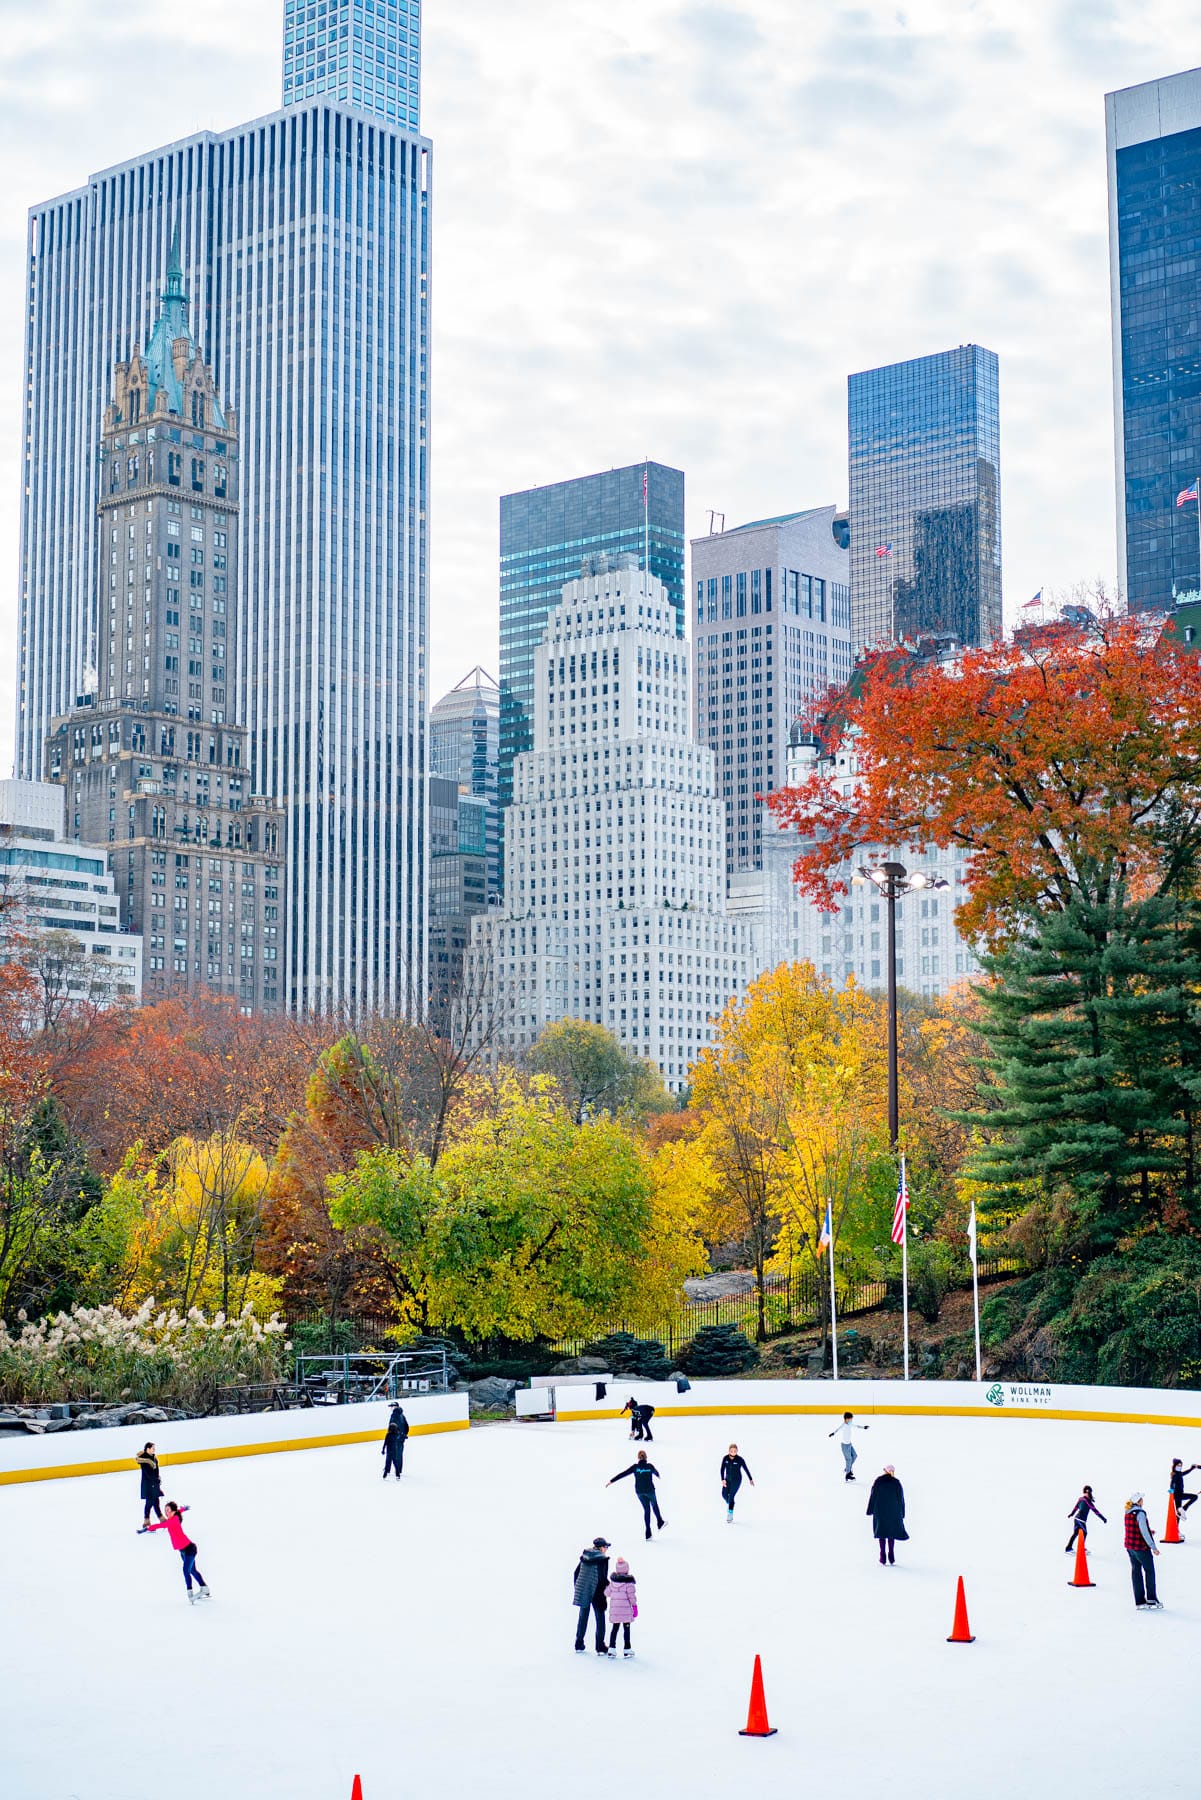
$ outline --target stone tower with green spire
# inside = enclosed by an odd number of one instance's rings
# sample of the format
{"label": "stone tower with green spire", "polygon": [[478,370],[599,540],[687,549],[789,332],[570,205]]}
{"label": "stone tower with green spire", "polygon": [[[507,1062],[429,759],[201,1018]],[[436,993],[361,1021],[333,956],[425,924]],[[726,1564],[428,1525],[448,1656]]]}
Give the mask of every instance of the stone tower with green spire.
{"label": "stone tower with green spire", "polygon": [[242,1011],[272,1010],[280,1004],[283,813],[273,802],[250,794],[248,732],[229,713],[239,649],[235,606],[239,513],[239,459],[236,415],[223,407],[190,327],[176,236],[171,249],[159,314],[144,351],[117,365],[100,443],[98,631],[89,687],[70,714],[54,721],[46,752],[47,775],[67,787],[68,832],[84,842],[109,846],[126,927],[144,936],[144,996],[148,1001],[204,990],[235,997]]}

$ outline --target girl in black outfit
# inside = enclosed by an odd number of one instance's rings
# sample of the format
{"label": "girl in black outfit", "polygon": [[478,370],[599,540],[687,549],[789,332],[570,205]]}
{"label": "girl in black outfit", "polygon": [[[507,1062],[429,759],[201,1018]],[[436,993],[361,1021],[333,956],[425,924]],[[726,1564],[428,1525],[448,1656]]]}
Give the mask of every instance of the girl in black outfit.
{"label": "girl in black outfit", "polygon": [[163,1516],[160,1505],[161,1497],[161,1478],[154,1444],[150,1441],[136,1457],[141,1473],[140,1493],[144,1504],[144,1524],[148,1523],[152,1510],[161,1522]]}
{"label": "girl in black outfit", "polygon": [[1079,1499],[1072,1510],[1073,1527],[1071,1536],[1065,1548],[1065,1554],[1072,1551],[1078,1533],[1087,1538],[1087,1526],[1090,1513],[1094,1513],[1103,1523],[1107,1523],[1106,1518],[1095,1505],[1092,1487],[1086,1484]]}
{"label": "girl in black outfit", "polygon": [[720,1476],[722,1484],[722,1497],[727,1507],[727,1522],[732,1522],[736,1497],[743,1475],[754,1485],[754,1481],[748,1466],[740,1455],[736,1444],[731,1444],[727,1453],[722,1460],[720,1468]]}
{"label": "girl in black outfit", "polygon": [[655,1478],[659,1477],[659,1470],[648,1462],[646,1451],[639,1451],[636,1462],[606,1483],[606,1487],[631,1475],[635,1478],[635,1492],[643,1508],[646,1540],[650,1540],[652,1536],[650,1521],[652,1509],[660,1531],[666,1523],[661,1514],[654,1485]]}
{"label": "girl in black outfit", "polygon": [[1183,1484],[1185,1475],[1199,1469],[1201,1465],[1194,1464],[1185,1469],[1180,1458],[1173,1458],[1170,1480],[1170,1489],[1179,1519],[1197,1499],[1197,1493],[1185,1493]]}

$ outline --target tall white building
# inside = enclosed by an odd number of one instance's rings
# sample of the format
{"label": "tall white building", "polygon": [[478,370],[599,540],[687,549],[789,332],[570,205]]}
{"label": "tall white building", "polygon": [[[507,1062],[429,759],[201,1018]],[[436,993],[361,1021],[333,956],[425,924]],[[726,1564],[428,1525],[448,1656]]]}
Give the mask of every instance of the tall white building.
{"label": "tall white building", "polygon": [[[393,107],[386,58],[382,97],[388,120],[372,117],[349,50],[350,102],[308,96],[322,67],[330,77],[328,5],[324,47],[292,40],[287,108],[223,132],[204,131],[93,175],[74,191],[33,207],[29,217],[23,400],[17,774],[39,776],[50,725],[92,687],[96,661],[101,427],[113,370],[149,340],[176,231],[185,292],[220,395],[239,414],[243,545],[230,607],[237,612],[239,649],[227,668],[226,719],[250,729],[253,791],[278,797],[287,813],[280,1004],[291,1009],[394,1008],[424,998],[425,812],[430,144],[413,129],[415,65]],[[193,435],[186,420],[173,425],[180,453],[191,457]],[[129,90],[155,74],[130,57]]]}
{"label": "tall white building", "polygon": [[719,790],[727,807],[727,865],[730,871],[760,868],[762,855],[762,816],[758,798],[783,783],[789,729],[798,716],[833,685],[843,686],[852,674],[851,613],[846,518],[829,505],[754,522],[691,540],[691,575],[694,597],[695,737],[713,750]]}
{"label": "tall white building", "polygon": [[505,911],[473,920],[473,953],[491,964],[503,1050],[528,1050],[546,1024],[571,1016],[604,1024],[628,1050],[656,1064],[670,1089],[681,1090],[725,1003],[747,985],[751,931],[725,911],[725,809],[716,789],[713,753],[693,741],[690,729],[688,645],[677,635],[677,614],[662,583],[640,571],[631,555],[587,560],[580,578],[566,584],[535,657],[534,749],[514,759],[514,799],[505,816]]}
{"label": "tall white building", "polygon": [[[763,858],[761,870],[731,877],[730,911],[753,929],[756,974],[785,962],[806,961],[838,987],[851,975],[865,989],[882,989],[887,979],[887,906],[873,886],[849,886],[857,866],[899,860],[911,873],[922,872],[948,882],[945,890],[910,893],[897,902],[897,985],[926,997],[938,996],[978,972],[979,965],[968,942],[955,930],[954,911],[966,898],[967,854],[920,846],[866,846],[843,873],[850,890],[834,913],[823,911],[799,891],[792,873],[802,842],[797,832],[782,828],[766,807],[763,816]],[[788,749],[787,785],[799,785],[811,772],[821,753],[811,734],[797,726]],[[838,753],[833,773],[848,789],[856,776],[854,749],[846,745]]]}
{"label": "tall white building", "polygon": [[141,936],[121,930],[118,894],[106,852],[65,839],[65,791],[59,784],[0,779],[0,959],[12,953],[14,936],[20,939],[22,951],[34,949],[51,934],[69,934],[79,952],[74,959],[58,957],[64,999],[106,1002],[141,999],[143,947]]}

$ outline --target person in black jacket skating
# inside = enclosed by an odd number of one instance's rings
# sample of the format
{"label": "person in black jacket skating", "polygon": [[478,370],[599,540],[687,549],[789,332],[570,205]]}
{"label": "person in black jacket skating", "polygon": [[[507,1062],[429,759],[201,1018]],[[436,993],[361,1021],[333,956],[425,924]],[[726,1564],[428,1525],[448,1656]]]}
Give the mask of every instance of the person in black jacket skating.
{"label": "person in black jacket skating", "polygon": [[1184,1489],[1184,1477],[1201,1467],[1196,1464],[1184,1468],[1181,1458],[1173,1458],[1170,1477],[1170,1492],[1174,1501],[1178,1519],[1182,1518],[1184,1514],[1194,1503],[1198,1497],[1196,1493],[1186,1493]]}
{"label": "person in black jacket skating", "polygon": [[623,1406],[622,1413],[629,1412],[631,1417],[631,1437],[637,1440],[653,1441],[650,1423],[655,1411],[654,1406],[647,1403],[640,1403],[631,1396]]}
{"label": "person in black jacket skating", "polygon": [[882,1566],[895,1564],[894,1546],[896,1541],[909,1539],[905,1524],[905,1499],[902,1485],[897,1478],[893,1465],[886,1465],[881,1475],[877,1477],[870,1491],[866,1512],[873,1520],[873,1532],[879,1546],[879,1561]]}
{"label": "person in black jacket skating", "polygon": [[593,1614],[595,1626],[595,1650],[598,1655],[608,1657],[605,1639],[606,1607],[606,1592],[609,1578],[608,1541],[598,1535],[590,1547],[582,1552],[574,1571],[573,1604],[579,1609],[574,1649],[578,1653],[584,1652],[589,1613]]}
{"label": "person in black jacket skating", "polygon": [[720,1468],[720,1476],[722,1484],[722,1497],[727,1507],[727,1522],[732,1522],[737,1493],[744,1475],[753,1487],[754,1483],[749,1468],[739,1453],[737,1444],[731,1444],[727,1453],[722,1460]]}
{"label": "person in black jacket skating", "polygon": [[382,1447],[385,1463],[383,1474],[385,1480],[393,1470],[398,1480],[402,1475],[405,1444],[410,1427],[400,1404],[394,1404],[391,1412]]}
{"label": "person in black jacket skating", "polygon": [[154,1443],[150,1441],[136,1457],[140,1472],[140,1494],[144,1504],[144,1524],[148,1524],[152,1510],[160,1521],[164,1518],[161,1508],[161,1476]]}
{"label": "person in black jacket skating", "polygon": [[606,1486],[632,1475],[635,1481],[635,1492],[643,1508],[646,1540],[650,1540],[652,1536],[650,1520],[652,1509],[659,1529],[663,1528],[666,1522],[661,1515],[654,1484],[660,1472],[648,1461],[646,1451],[639,1451],[636,1462],[606,1483]]}
{"label": "person in black jacket skating", "polygon": [[1065,1548],[1065,1553],[1069,1553],[1074,1549],[1077,1533],[1087,1538],[1087,1527],[1090,1514],[1095,1514],[1104,1523],[1108,1522],[1095,1503],[1091,1486],[1084,1484],[1081,1496],[1072,1510],[1073,1527],[1070,1539]]}

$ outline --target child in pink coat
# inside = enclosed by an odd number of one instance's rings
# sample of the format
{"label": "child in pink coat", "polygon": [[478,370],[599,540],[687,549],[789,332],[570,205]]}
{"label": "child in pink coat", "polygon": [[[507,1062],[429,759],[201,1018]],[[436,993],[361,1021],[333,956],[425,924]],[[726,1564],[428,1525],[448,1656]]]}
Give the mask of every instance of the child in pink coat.
{"label": "child in pink coat", "polygon": [[609,1577],[607,1593],[608,1609],[611,1628],[608,1655],[615,1658],[618,1629],[622,1628],[624,1635],[624,1657],[629,1658],[635,1654],[630,1645],[630,1629],[632,1621],[638,1616],[636,1584],[625,1558],[618,1558]]}
{"label": "child in pink coat", "polygon": [[[181,1553],[183,1573],[190,1603],[195,1603],[196,1598],[209,1599],[211,1594],[200,1572],[196,1567],[197,1547],[190,1538],[182,1522],[182,1513],[189,1509],[170,1500],[166,1505],[166,1518],[160,1521],[145,1524],[141,1531],[155,1531],[166,1529],[173,1547]],[[193,1575],[197,1584],[197,1590],[193,1591]]]}

